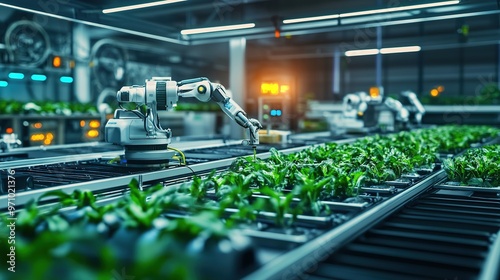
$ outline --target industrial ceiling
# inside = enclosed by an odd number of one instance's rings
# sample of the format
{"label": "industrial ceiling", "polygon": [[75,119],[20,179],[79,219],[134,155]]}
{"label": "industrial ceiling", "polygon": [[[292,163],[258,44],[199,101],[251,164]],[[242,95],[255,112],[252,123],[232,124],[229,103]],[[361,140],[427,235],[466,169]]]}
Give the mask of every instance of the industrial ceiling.
{"label": "industrial ceiling", "polygon": [[[284,24],[282,20],[364,11],[394,7],[403,7],[431,3],[439,1],[393,0],[358,0],[354,1],[310,0],[190,0],[165,5],[106,14],[103,13],[103,9],[146,3],[152,1],[122,0],[79,0],[75,1],[59,0],[32,1],[28,0],[1,1],[0,5],[56,17],[93,26],[93,36],[104,36],[102,30],[109,30],[118,37],[131,38],[143,37],[145,41],[154,40],[167,44],[170,50],[181,52],[186,50],[185,46],[190,44],[189,51],[196,53],[208,60],[212,59],[224,62],[227,58],[227,41],[231,38],[245,36],[248,41],[248,56],[255,59],[264,57],[279,59],[331,56],[335,49],[355,49],[361,40],[370,41],[365,47],[376,43],[374,28],[380,26],[384,28],[383,32],[384,44],[390,46],[402,43],[428,42],[428,48],[447,48],[447,44],[455,42],[456,31],[460,24],[469,24],[476,37],[471,40],[472,43],[481,44],[495,42],[499,37],[499,0],[464,0],[456,5],[415,9],[397,12],[381,13],[292,24]],[[255,23],[255,28],[193,35],[181,35],[181,30],[187,29],[249,23]],[[422,40],[422,35],[426,35],[426,40]],[[211,54],[209,59],[207,52]]]}

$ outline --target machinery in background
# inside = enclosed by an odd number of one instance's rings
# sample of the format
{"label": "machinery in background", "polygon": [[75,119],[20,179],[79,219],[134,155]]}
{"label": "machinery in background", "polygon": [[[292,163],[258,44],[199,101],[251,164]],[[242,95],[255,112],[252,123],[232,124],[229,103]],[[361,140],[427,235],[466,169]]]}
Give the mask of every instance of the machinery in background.
{"label": "machinery in background", "polygon": [[378,88],[372,88],[368,94],[365,92],[359,92],[348,94],[343,98],[342,115],[337,126],[345,130],[345,132],[352,133],[364,133],[372,131],[377,128],[378,120],[378,113],[376,108],[382,104],[383,100],[383,91]]}
{"label": "machinery in background", "polygon": [[426,111],[425,109],[414,92],[409,91],[405,91],[400,94],[400,100],[403,106],[408,110],[410,115],[409,118],[410,123],[420,126],[422,121],[423,115],[424,115]]}
{"label": "machinery in background", "polygon": [[9,56],[9,61],[21,66],[36,67],[42,65],[49,56],[51,47],[49,37],[47,33],[42,26],[35,22],[27,20],[21,20],[11,24],[7,29],[5,36],[5,47]]}
{"label": "machinery in background", "polygon": [[17,134],[11,133],[9,134],[2,134],[0,140],[0,152],[8,152],[13,149],[22,147],[22,143],[18,138]]}
{"label": "machinery in background", "polygon": [[293,113],[290,105],[292,98],[292,89],[290,79],[286,77],[280,77],[273,80],[267,80],[260,85],[260,94],[258,98],[258,117],[265,130],[260,131],[260,138],[263,143],[284,143],[288,141],[288,138],[291,133],[290,129],[292,128],[292,117]]}
{"label": "machinery in background", "polygon": [[289,118],[290,110],[289,106],[290,100],[290,84],[288,83],[272,81],[274,82],[262,82],[260,88],[260,95],[258,98],[258,115],[259,120],[268,131],[272,129],[283,130],[290,130],[290,125]]}
{"label": "machinery in background", "polygon": [[[179,97],[194,97],[200,101],[205,102],[213,100],[218,104],[222,111],[242,127],[247,129],[249,133],[249,139],[243,140],[242,144],[256,146],[259,142],[258,130],[263,127],[258,120],[247,117],[243,109],[230,98],[222,85],[210,82],[207,78],[197,78],[185,80],[178,82],[174,81],[169,77],[154,77],[141,86],[124,86],[117,93],[117,99],[122,108],[115,111],[114,118],[108,121],[105,128],[105,141],[124,147],[125,151],[124,159],[129,163],[149,164],[168,163],[175,155],[175,151],[169,150],[172,134],[171,128],[163,129],[159,121],[158,111],[172,110],[176,105]],[[136,109],[127,109],[123,107],[135,102]]]}
{"label": "machinery in background", "polygon": [[121,45],[113,40],[109,39],[101,39],[94,44],[90,53],[90,60],[92,80],[99,92],[101,92],[107,88],[114,88],[124,83],[127,76],[127,64],[128,58],[126,49]]}
{"label": "machinery in background", "polygon": [[342,114],[335,120],[336,134],[347,133],[368,133],[383,128],[390,131],[407,129],[411,126],[420,126],[423,114],[425,114],[425,110],[414,92],[408,91],[402,92],[398,100],[391,97],[384,97],[383,88],[379,87],[372,87],[367,95],[366,91],[348,94],[344,97],[342,107]]}
{"label": "machinery in background", "polygon": [[[100,131],[101,123],[99,116],[88,114],[76,115],[46,115],[29,114],[25,115],[0,115],[0,133],[7,135],[16,135],[14,136],[4,136],[3,143],[10,143],[7,149],[13,149],[21,147],[31,147],[79,143],[84,142],[94,142],[102,140],[102,134]],[[19,145],[15,144],[14,138],[20,141]]]}

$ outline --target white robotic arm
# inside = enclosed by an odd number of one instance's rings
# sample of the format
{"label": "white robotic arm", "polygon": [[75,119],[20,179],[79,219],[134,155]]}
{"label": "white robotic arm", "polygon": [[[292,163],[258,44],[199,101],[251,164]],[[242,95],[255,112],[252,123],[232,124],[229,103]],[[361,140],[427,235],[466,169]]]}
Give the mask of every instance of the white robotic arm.
{"label": "white robotic arm", "polygon": [[414,92],[409,91],[405,91],[401,93],[401,96],[405,98],[405,103],[409,103],[410,104],[405,104],[405,106],[408,106],[413,114],[414,114],[413,118],[417,125],[421,125],[422,118],[426,111],[425,109]]}
{"label": "white robotic arm", "polygon": [[390,97],[387,97],[384,102],[384,103],[389,109],[395,113],[395,120],[405,124],[409,121],[409,113],[407,109],[403,106],[401,102],[397,100]]}
{"label": "white robotic arm", "polygon": [[179,88],[178,95],[182,97],[194,97],[202,102],[206,102],[212,100],[218,104],[222,111],[242,127],[248,129],[250,139],[243,140],[243,145],[254,145],[259,144],[259,137],[258,130],[263,127],[257,119],[247,118],[246,114],[242,108],[228,96],[225,89],[221,84],[209,82],[207,78],[197,78],[195,79],[183,80],[178,83]]}
{"label": "white robotic arm", "polygon": [[114,118],[108,121],[105,130],[105,141],[123,146],[125,150],[125,157],[129,162],[154,163],[169,161],[172,156],[166,152],[167,146],[171,141],[172,134],[170,129],[163,129],[159,123],[158,111],[172,110],[176,105],[179,97],[194,97],[203,102],[214,100],[227,115],[241,126],[249,130],[249,139],[242,140],[244,145],[259,145],[259,136],[258,131],[262,126],[258,120],[247,117],[243,109],[230,98],[222,85],[210,82],[207,78],[196,78],[177,82],[168,77],[153,77],[143,86],[123,86],[117,94],[117,99],[120,104],[134,102],[139,108],[134,110],[119,109],[115,111]]}

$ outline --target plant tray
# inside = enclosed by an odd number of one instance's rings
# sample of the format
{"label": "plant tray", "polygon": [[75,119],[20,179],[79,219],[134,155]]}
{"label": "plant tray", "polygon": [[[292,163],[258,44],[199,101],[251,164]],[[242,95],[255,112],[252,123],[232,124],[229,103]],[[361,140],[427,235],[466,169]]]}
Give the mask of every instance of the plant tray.
{"label": "plant tray", "polygon": [[371,204],[367,202],[357,203],[335,202],[331,201],[326,201],[322,200],[321,203],[327,206],[331,210],[346,211],[357,210],[361,210],[369,206]]}
{"label": "plant tray", "polygon": [[[297,226],[313,227],[318,228],[323,228],[330,227],[334,224],[331,215],[325,216],[317,216],[297,215],[297,216],[293,224]],[[266,223],[274,224],[276,219],[276,213],[264,211],[257,212],[257,221]],[[235,213],[239,211],[239,209],[231,208],[227,208],[224,210],[228,213]],[[289,214],[285,214],[284,217],[285,220],[289,220],[293,219],[293,215]]]}
{"label": "plant tray", "polygon": [[393,194],[397,192],[398,190],[394,186],[376,185],[375,186],[365,187],[361,188],[362,191],[369,193],[378,193]]}
{"label": "plant tray", "polygon": [[282,232],[283,233],[264,230],[246,229],[242,229],[241,233],[251,238],[255,244],[263,246],[272,248],[289,250],[299,246],[309,241],[314,237],[309,234],[305,232],[288,233]]}
{"label": "plant tray", "polygon": [[407,179],[414,180],[414,181],[422,179],[425,176],[415,173],[407,173],[409,174],[405,174],[401,175],[401,178],[405,178]]}
{"label": "plant tray", "polygon": [[387,185],[401,188],[405,188],[409,187],[414,183],[410,180],[408,179],[397,179],[393,181],[385,181],[385,185],[386,183]]}
{"label": "plant tray", "polygon": [[437,169],[435,168],[416,168],[415,171],[417,174],[422,175],[428,175],[435,171]]}
{"label": "plant tray", "polygon": [[[345,211],[357,210],[365,208],[370,204],[367,202],[346,202],[338,201],[320,200],[320,202],[329,207],[330,210]],[[260,198],[269,199],[270,197],[266,195],[257,194],[253,194],[252,197],[255,198]],[[299,198],[294,198],[291,200],[295,203],[301,202]]]}

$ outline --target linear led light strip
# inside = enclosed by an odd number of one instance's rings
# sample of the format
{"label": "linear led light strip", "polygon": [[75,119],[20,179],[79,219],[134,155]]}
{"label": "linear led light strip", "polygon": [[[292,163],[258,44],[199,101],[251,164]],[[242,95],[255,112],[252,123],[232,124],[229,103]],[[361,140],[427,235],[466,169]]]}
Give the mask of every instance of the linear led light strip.
{"label": "linear led light strip", "polygon": [[353,50],[345,52],[345,56],[351,57],[356,56],[363,56],[381,54],[389,54],[400,53],[417,52],[421,50],[421,46],[408,46],[404,47],[400,47],[386,48],[379,49],[381,50],[375,49]]}
{"label": "linear led light strip", "polygon": [[101,11],[105,14],[106,14],[125,11],[138,9],[156,6],[169,4],[186,1],[187,0],[167,0],[163,1],[159,1],[151,2],[140,4],[125,6],[113,8],[104,9]]}
{"label": "linear led light strip", "polygon": [[204,33],[233,30],[246,29],[255,27],[255,23],[249,23],[245,24],[241,24],[233,25],[222,26],[212,27],[202,28],[190,29],[182,30],[181,33],[183,35],[190,35]]}
{"label": "linear led light strip", "polygon": [[37,10],[14,5],[2,3],[0,1],[0,6],[2,6],[27,12],[68,21],[78,23],[84,24],[90,26],[102,28],[116,31],[148,38],[162,41],[184,45],[187,45],[187,43],[183,41],[162,36],[152,34],[144,32],[135,31],[123,28],[116,27],[89,21],[81,20],[70,17],[64,16],[59,15]]}
{"label": "linear led light strip", "polygon": [[423,4],[407,6],[395,7],[379,9],[363,11],[346,13],[339,14],[335,14],[323,16],[308,17],[304,18],[289,19],[283,20],[283,24],[287,24],[305,22],[322,20],[331,19],[351,17],[365,15],[394,12],[399,11],[403,11],[419,9],[435,7],[450,5],[458,4],[461,2],[458,0],[454,1],[447,1],[432,3]]}
{"label": "linear led light strip", "polygon": [[[283,20],[284,24],[323,20],[334,19],[341,17],[351,17],[356,16],[373,14],[417,9],[433,7],[456,4],[457,4],[461,1],[447,1],[443,2],[406,6],[365,11],[349,13],[339,14],[335,14],[329,15],[295,19]],[[250,23],[251,24],[246,24],[223,26],[203,28],[190,29],[182,30],[181,33],[183,35],[189,35],[205,33],[223,31],[243,29],[249,28],[253,28],[256,24]]]}

